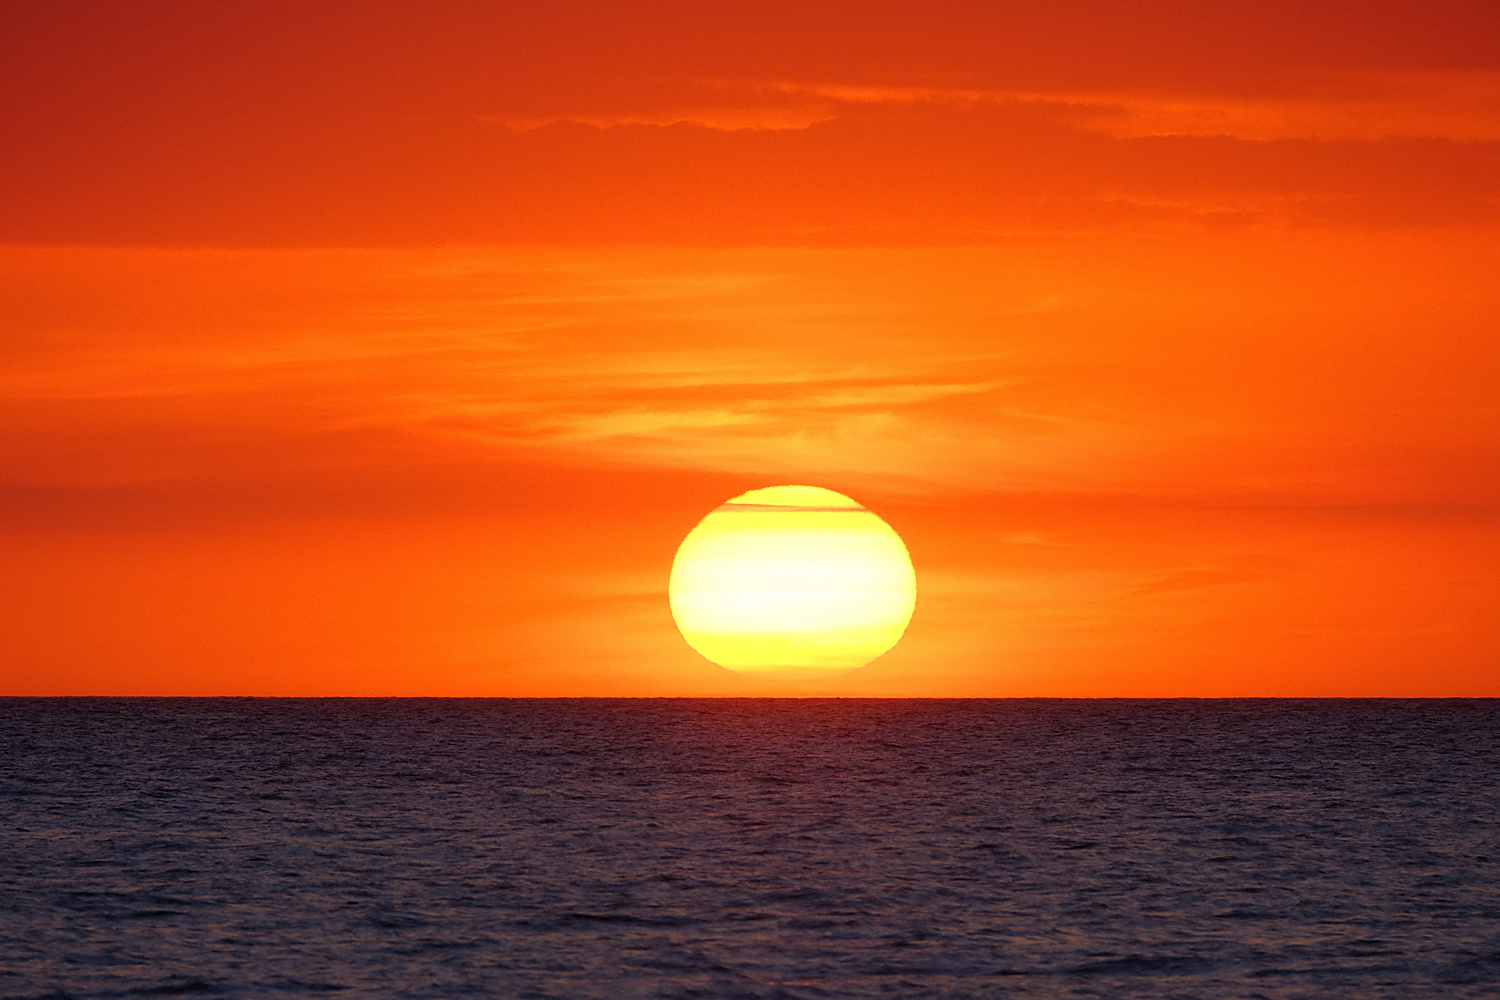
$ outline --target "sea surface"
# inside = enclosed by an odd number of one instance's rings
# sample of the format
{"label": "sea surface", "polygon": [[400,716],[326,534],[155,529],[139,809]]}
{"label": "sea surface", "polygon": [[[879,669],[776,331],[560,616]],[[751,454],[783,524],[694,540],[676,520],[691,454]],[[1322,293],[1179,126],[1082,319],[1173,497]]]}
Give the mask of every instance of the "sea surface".
{"label": "sea surface", "polygon": [[1500,998],[1500,702],[1349,700],[505,700],[0,699],[0,997],[306,997],[726,998],[1005,997],[1284,998]]}

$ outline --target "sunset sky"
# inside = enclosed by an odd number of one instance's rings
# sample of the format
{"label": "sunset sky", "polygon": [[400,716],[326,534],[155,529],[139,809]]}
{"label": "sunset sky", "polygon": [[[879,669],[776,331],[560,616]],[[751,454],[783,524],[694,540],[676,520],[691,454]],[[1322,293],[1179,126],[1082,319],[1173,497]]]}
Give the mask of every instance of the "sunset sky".
{"label": "sunset sky", "polygon": [[[0,694],[285,695],[1500,696],[1500,4],[1473,2],[660,2],[279,2],[7,0],[0,16]],[[900,532],[917,571],[917,609],[902,643],[866,668],[814,681],[732,674],[694,653],[672,623],[666,587],[676,545],[716,505],[744,491],[788,482],[851,495]]]}

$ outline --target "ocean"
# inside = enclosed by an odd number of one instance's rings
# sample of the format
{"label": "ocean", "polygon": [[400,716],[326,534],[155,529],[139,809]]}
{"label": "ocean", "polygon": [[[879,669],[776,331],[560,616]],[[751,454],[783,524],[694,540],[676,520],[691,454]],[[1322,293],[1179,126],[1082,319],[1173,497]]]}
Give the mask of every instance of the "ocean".
{"label": "ocean", "polygon": [[303,997],[310,996],[584,998],[1492,998],[1500,996],[1500,700],[816,700],[0,699],[0,998]]}

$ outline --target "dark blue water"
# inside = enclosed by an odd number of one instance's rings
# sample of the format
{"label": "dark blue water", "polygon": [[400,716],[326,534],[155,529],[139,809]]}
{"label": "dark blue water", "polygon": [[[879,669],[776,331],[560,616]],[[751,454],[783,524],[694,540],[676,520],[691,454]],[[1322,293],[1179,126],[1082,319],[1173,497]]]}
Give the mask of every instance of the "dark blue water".
{"label": "dark blue water", "polygon": [[0,699],[0,997],[369,995],[387,997],[852,997],[1471,998],[1500,996],[1500,701],[593,701]]}

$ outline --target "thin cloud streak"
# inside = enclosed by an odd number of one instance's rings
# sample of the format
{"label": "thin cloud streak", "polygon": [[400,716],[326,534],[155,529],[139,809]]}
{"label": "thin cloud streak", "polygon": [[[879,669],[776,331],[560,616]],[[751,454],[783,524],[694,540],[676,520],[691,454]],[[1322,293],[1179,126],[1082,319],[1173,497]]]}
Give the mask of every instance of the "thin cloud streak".
{"label": "thin cloud streak", "polygon": [[1252,140],[1312,139],[1331,142],[1380,140],[1397,137],[1442,138],[1464,141],[1500,142],[1500,71],[1440,71],[1304,70],[1250,81],[1238,91],[1233,85],[1199,89],[1159,87],[1149,89],[1045,90],[932,86],[866,85],[787,81],[700,80],[682,84],[708,104],[657,111],[612,114],[568,114],[527,118],[479,116],[475,119],[526,132],[564,121],[607,128],[684,125],[722,131],[761,130],[802,131],[870,106],[1009,107],[1117,139],[1157,136],[1223,136]]}
{"label": "thin cloud streak", "polygon": [[[98,301],[59,328],[59,301],[44,294],[16,310],[19,351],[2,380],[9,475],[25,482],[125,481],[224,470],[235,448],[340,468],[407,455],[474,463],[512,455],[531,462],[797,477],[831,475],[881,490],[921,493],[950,489],[1088,491],[1367,501],[1425,496],[1490,503],[1498,496],[1482,471],[1500,446],[1484,365],[1449,366],[1447,359],[1482,356],[1489,301],[1452,262],[1471,248],[1462,238],[1433,236],[1430,244],[1364,244],[1360,258],[1335,237],[1275,243],[1281,256],[1258,257],[1262,244],[1226,237],[1212,261],[1170,243],[1037,244],[1001,250],[917,251],[262,252],[13,251],[5,259],[14,280],[45,288],[55,275],[99,275]],[[123,264],[154,275],[158,291],[106,287]],[[219,325],[237,301],[255,301],[256,314]],[[1429,332],[1422,345],[1402,338],[1418,320]],[[1308,263],[1346,262],[1313,278]],[[1270,319],[1289,328],[1268,337]]]}

